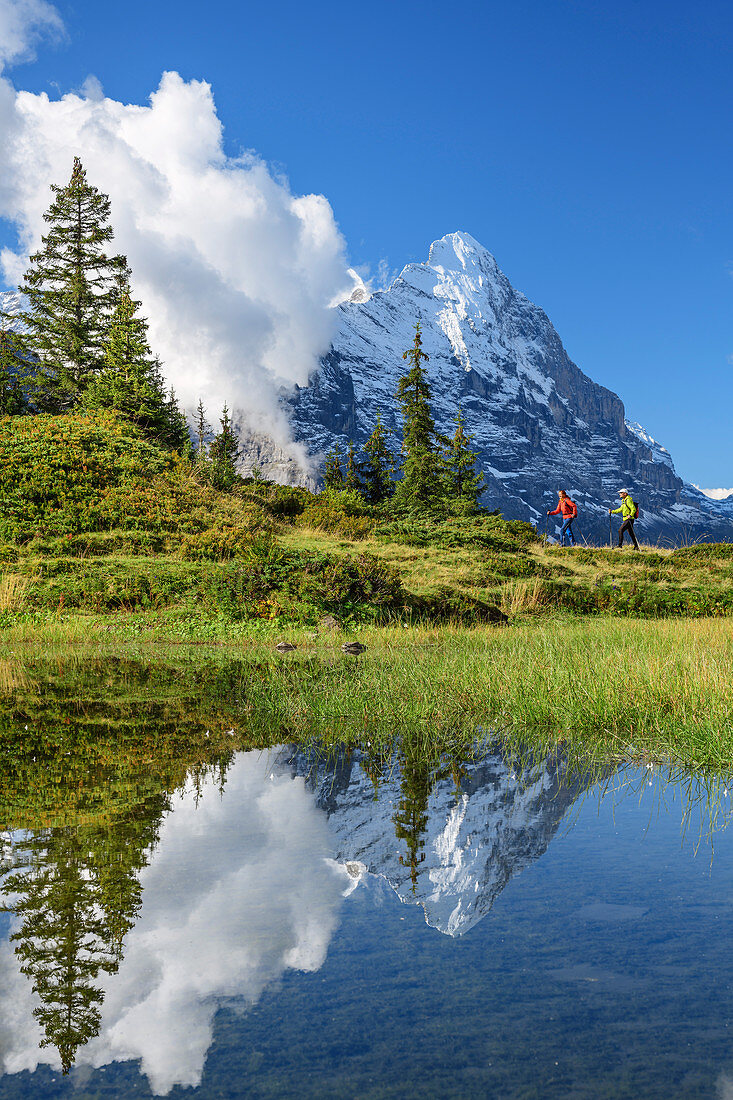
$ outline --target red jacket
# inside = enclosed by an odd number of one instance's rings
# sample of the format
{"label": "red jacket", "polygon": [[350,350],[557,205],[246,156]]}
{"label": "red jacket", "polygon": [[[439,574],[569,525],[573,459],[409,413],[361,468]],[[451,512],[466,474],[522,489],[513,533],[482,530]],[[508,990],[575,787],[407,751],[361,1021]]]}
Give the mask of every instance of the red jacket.
{"label": "red jacket", "polygon": [[577,515],[577,505],[568,496],[561,498],[556,509],[548,513],[548,514],[552,515],[560,513],[566,518],[571,517],[575,518]]}

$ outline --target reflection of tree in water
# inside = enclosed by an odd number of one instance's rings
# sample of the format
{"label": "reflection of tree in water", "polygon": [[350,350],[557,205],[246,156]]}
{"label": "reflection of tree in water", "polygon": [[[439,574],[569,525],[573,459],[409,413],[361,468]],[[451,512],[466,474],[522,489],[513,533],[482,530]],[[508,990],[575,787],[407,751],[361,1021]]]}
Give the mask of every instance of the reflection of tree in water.
{"label": "reflection of tree in water", "polygon": [[11,685],[0,675],[0,733],[5,749],[0,786],[0,823],[8,826],[0,866],[0,911],[15,913],[20,925],[11,938],[23,972],[29,978],[39,1002],[34,1013],[45,1033],[41,1045],[57,1047],[65,1074],[73,1064],[78,1048],[99,1033],[103,975],[115,973],[122,961],[125,936],[133,926],[143,904],[139,873],[146,865],[172,794],[190,780],[196,788],[212,772],[221,788],[234,747],[227,732],[234,724],[230,700],[238,682],[236,670],[216,669],[201,682],[176,670],[120,661],[82,664],[58,662],[38,667],[39,680],[17,676]]}
{"label": "reflection of tree in water", "polygon": [[99,1033],[103,995],[98,982],[100,973],[114,973],[121,963],[124,936],[133,925],[141,907],[141,888],[137,877],[157,839],[159,824],[169,801],[164,794],[146,800],[131,816],[109,823],[44,829],[30,835],[17,846],[17,854],[26,866],[5,876],[4,891],[15,896],[12,907],[20,921],[20,929],[11,936],[23,972],[33,981],[33,990],[41,1002],[33,1012],[45,1032],[41,1045],[57,1047],[65,1075],[73,1064],[78,1047]]}
{"label": "reflection of tree in water", "polygon": [[428,757],[423,750],[406,740],[400,751],[402,797],[399,802],[398,811],[393,817],[396,838],[405,842],[408,854],[399,856],[400,865],[409,866],[413,894],[416,890],[419,865],[425,860],[423,835],[428,823],[428,801],[434,784],[442,775],[435,762]]}

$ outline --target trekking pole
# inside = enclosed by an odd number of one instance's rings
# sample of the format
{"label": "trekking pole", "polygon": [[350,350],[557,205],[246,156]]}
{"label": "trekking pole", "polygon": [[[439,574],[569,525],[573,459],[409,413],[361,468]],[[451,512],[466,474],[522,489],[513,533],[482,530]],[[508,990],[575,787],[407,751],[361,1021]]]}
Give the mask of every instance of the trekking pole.
{"label": "trekking pole", "polygon": [[547,511],[545,516],[544,537],[544,541],[546,544],[547,540],[547,536],[548,518]]}
{"label": "trekking pole", "polygon": [[612,519],[609,511],[609,546],[611,549],[613,544],[612,539]]}

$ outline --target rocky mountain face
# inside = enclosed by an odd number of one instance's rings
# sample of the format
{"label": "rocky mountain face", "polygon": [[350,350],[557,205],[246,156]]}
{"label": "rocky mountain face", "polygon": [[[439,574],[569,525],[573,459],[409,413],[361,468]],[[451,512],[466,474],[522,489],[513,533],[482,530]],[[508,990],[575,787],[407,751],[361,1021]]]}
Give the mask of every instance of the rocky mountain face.
{"label": "rocky mountain face", "polygon": [[730,539],[733,535],[733,503],[713,501],[677,476],[671,456],[641,426],[627,419],[620,397],[589,379],[569,358],[547,315],[513,287],[488,251],[465,233],[452,233],[433,243],[426,264],[409,264],[387,290],[338,306],[338,329],[331,348],[307,386],[283,395],[295,439],[307,447],[317,469],[332,444],[364,443],[378,413],[399,438],[394,393],[404,366],[402,354],[413,343],[415,322],[421,323],[435,418],[440,430],[451,435],[457,408],[461,406],[487,483],[482,502],[509,517],[528,520],[544,527],[546,509],[555,506],[558,488],[564,487],[580,505],[580,530],[588,541],[605,542],[609,536],[607,508],[618,504],[618,488],[629,488],[643,509],[638,529],[645,541],[677,541],[697,538]]}
{"label": "rocky mountain face", "polygon": [[464,766],[457,788],[455,775],[439,776],[434,780],[425,811],[426,821],[417,858],[411,862],[407,843],[396,835],[396,820],[404,793],[398,761],[376,788],[358,751],[335,762],[324,762],[293,749],[284,751],[280,764],[288,762],[293,774],[304,775],[315,791],[317,805],[327,813],[334,846],[334,858],[354,875],[369,873],[386,879],[404,903],[422,905],[427,923],[449,936],[462,935],[487,914],[510,879],[542,856],[555,835],[566,812],[583,788],[578,782],[567,782],[563,760],[549,759],[515,767],[493,750],[476,762]]}

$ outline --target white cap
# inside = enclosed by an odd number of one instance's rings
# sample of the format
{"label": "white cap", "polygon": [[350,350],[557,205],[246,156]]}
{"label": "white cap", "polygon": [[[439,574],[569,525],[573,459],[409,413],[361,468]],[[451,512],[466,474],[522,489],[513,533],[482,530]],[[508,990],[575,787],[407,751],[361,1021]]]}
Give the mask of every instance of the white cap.
{"label": "white cap", "polygon": [[626,495],[630,495],[628,489],[623,488],[619,490],[617,495],[626,494]]}

